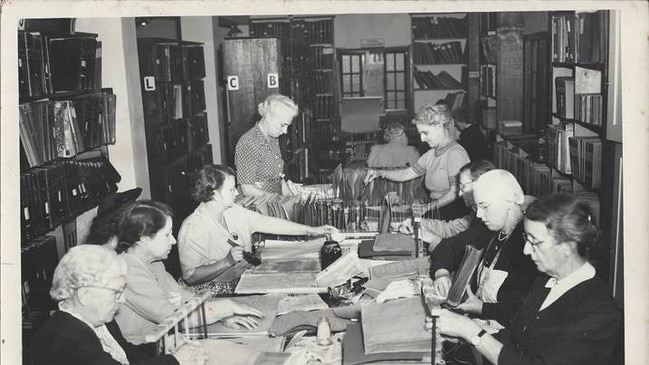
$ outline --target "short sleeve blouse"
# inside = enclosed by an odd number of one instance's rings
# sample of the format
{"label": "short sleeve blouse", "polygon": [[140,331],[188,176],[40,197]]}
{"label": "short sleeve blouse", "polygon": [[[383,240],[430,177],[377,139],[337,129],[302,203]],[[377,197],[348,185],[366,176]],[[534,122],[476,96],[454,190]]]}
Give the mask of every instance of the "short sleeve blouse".
{"label": "short sleeve blouse", "polygon": [[282,190],[282,177],[284,166],[278,139],[264,136],[258,123],[243,135],[236,144],[235,151],[235,164],[237,172],[237,177],[239,184],[253,184],[261,189],[272,193],[281,194]]}
{"label": "short sleeve blouse", "polygon": [[456,142],[453,142],[442,149],[431,149],[419,158],[412,166],[413,170],[420,175],[426,174],[424,180],[426,188],[430,191],[430,195],[432,199],[437,199],[446,194],[451,188],[451,183],[457,176],[461,167],[470,162],[469,156],[463,147]]}

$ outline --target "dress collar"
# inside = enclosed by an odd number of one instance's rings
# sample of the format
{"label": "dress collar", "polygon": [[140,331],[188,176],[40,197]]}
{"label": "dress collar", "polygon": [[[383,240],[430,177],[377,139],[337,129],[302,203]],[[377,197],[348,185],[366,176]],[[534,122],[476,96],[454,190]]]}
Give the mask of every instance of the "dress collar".
{"label": "dress collar", "polygon": [[457,144],[457,142],[455,141],[451,141],[444,146],[439,148],[435,148],[434,151],[436,157],[438,157],[445,153],[445,152],[453,146]]}

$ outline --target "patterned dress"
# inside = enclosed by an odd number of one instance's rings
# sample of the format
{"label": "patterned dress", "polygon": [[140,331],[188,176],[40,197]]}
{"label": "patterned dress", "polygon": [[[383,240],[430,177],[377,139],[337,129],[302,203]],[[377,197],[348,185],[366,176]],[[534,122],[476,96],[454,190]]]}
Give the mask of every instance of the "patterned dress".
{"label": "patterned dress", "polygon": [[237,143],[235,150],[235,164],[237,172],[237,179],[239,184],[252,184],[265,191],[278,194],[282,194],[282,183],[284,163],[282,158],[278,139],[266,136],[262,132],[258,123],[243,135]]}

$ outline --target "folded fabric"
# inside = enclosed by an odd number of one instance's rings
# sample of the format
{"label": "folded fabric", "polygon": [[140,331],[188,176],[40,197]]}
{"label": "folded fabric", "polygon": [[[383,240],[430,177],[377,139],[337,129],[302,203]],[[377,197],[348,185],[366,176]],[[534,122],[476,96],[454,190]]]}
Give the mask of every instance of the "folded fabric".
{"label": "folded fabric", "polygon": [[313,333],[316,331],[318,321],[321,317],[325,317],[329,320],[331,331],[336,332],[344,331],[347,325],[352,321],[338,317],[331,308],[326,310],[314,311],[295,311],[275,318],[269,330],[269,334],[273,336],[280,336],[294,333],[301,330],[306,330]]}
{"label": "folded fabric", "polygon": [[366,355],[363,346],[363,339],[362,326],[359,324],[349,324],[347,327],[343,343],[343,365],[352,365],[391,360],[417,360],[421,361],[426,352],[405,352],[383,353],[372,354]]}
{"label": "folded fabric", "polygon": [[207,357],[206,365],[283,365],[287,363],[292,354],[277,352],[261,352],[249,346],[244,345],[225,340],[206,339],[199,341]]}

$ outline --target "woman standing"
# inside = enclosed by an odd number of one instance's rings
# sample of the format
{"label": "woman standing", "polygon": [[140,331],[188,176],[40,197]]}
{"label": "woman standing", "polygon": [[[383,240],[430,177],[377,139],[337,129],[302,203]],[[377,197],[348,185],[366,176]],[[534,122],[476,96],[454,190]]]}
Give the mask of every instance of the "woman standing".
{"label": "woman standing", "polygon": [[393,122],[386,127],[383,134],[384,140],[388,143],[382,144],[376,144],[372,146],[366,163],[371,168],[397,168],[409,166],[418,160],[420,156],[415,147],[408,145],[408,138],[405,132],[404,126],[398,123]]}
{"label": "woman standing", "polygon": [[193,213],[184,220],[179,232],[179,254],[183,278],[188,285],[205,284],[215,294],[222,294],[233,286],[225,284],[238,279],[243,271],[250,266],[243,259],[244,252],[252,252],[251,235],[255,232],[286,235],[323,235],[339,232],[335,227],[329,226],[312,227],[273,217],[265,216],[242,207],[234,202],[237,192],[234,173],[229,167],[221,165],[206,165],[197,173],[192,189],[192,196],[200,203]]}
{"label": "woman standing", "polygon": [[611,297],[607,285],[595,276],[595,269],[588,261],[592,256],[599,232],[593,221],[589,206],[569,194],[555,194],[539,199],[530,205],[525,216],[525,254],[529,256],[539,270],[548,275],[535,281],[525,301],[507,327],[493,336],[485,333],[477,323],[466,317],[443,309],[438,328],[442,333],[469,341],[477,350],[493,364],[502,365],[548,364],[599,365],[619,363],[613,359],[617,337],[622,329],[621,312]]}
{"label": "woman standing", "polygon": [[[476,215],[491,233],[487,235],[480,235],[481,240],[473,240],[475,248],[483,250],[482,257],[471,282],[475,295],[470,291],[467,300],[456,307],[458,311],[470,313],[485,319],[492,319],[498,322],[493,324],[498,329],[507,323],[522,302],[534,277],[537,273],[532,263],[523,253],[524,242],[522,238],[523,226],[523,205],[525,201],[522,189],[513,175],[507,171],[496,169],[484,173],[473,184],[473,196],[475,200]],[[431,257],[431,273],[434,278],[434,285],[440,295],[446,296],[451,285],[450,273],[458,268],[464,254],[466,243],[456,239],[451,246],[441,242]],[[476,228],[472,227],[465,234]]]}
{"label": "woman standing", "polygon": [[197,364],[204,364],[205,358],[202,349],[199,345],[187,344],[182,346],[172,355],[145,359],[142,352],[126,341],[113,318],[124,297],[127,269],[124,259],[108,248],[96,245],[80,245],[70,249],[61,260],[55,270],[50,295],[58,303],[59,311],[55,312],[34,336],[30,349],[32,364],[36,365],[45,364],[51,365],[88,364],[116,365],[123,364]]}
{"label": "woman standing", "polygon": [[[174,312],[181,304],[192,297],[194,293],[178,284],[166,270],[161,260],[165,260],[176,241],[172,234],[172,214],[169,207],[162,203],[153,201],[139,201],[125,208],[121,215],[119,227],[119,241],[117,249],[128,266],[127,285],[125,292],[125,303],[121,306],[116,319],[127,340],[135,344],[143,344],[145,335]],[[210,301],[206,303],[207,323],[222,321],[224,325],[237,328],[241,326],[253,329],[257,324],[255,317],[261,317],[262,313],[255,309],[245,305],[236,303],[228,299]],[[199,323],[197,316],[189,318],[191,326]]]}
{"label": "woman standing", "polygon": [[461,198],[459,199],[456,192],[457,178],[461,167],[470,162],[467,152],[453,139],[451,130],[455,128],[447,111],[439,105],[429,105],[422,108],[413,121],[421,136],[421,140],[432,148],[408,168],[396,170],[380,170],[370,169],[365,179],[366,184],[378,177],[400,182],[410,180],[423,175],[426,188],[430,191],[431,207],[434,211],[439,209],[439,217],[433,217],[448,220],[462,217],[468,212]]}
{"label": "woman standing", "polygon": [[291,99],[283,95],[275,94],[267,97],[264,102],[258,104],[258,110],[261,120],[251,129],[241,136],[235,147],[235,164],[242,193],[247,196],[257,196],[270,193],[287,195],[292,194],[288,184],[284,179],[284,163],[281,154],[278,138],[285,133],[298,113],[298,107]]}

